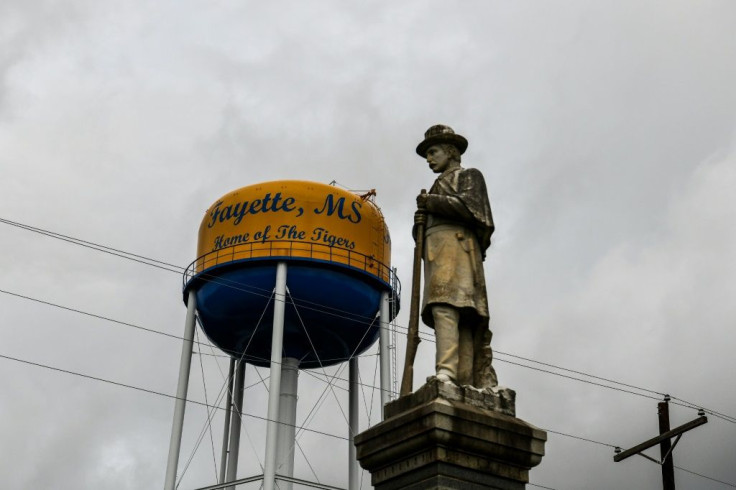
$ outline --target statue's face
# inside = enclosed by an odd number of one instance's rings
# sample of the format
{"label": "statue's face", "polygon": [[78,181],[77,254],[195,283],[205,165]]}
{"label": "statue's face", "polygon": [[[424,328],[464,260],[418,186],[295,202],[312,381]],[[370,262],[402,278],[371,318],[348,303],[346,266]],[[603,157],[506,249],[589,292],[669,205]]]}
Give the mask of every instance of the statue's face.
{"label": "statue's face", "polygon": [[434,173],[442,173],[447,169],[451,161],[449,155],[438,145],[434,145],[427,150],[426,157],[429,166]]}

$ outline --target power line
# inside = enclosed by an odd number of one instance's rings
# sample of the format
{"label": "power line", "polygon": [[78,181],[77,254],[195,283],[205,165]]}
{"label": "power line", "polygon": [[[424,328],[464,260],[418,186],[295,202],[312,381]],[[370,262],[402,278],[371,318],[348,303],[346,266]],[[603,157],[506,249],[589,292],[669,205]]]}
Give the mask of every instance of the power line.
{"label": "power line", "polygon": [[[547,432],[582,441],[598,445],[600,445],[616,449],[618,446],[607,443],[565,433],[548,429],[541,429]],[[736,488],[736,484],[731,483],[713,478],[697,472],[680,467],[675,465],[674,467],[682,471],[719,483]],[[542,488],[548,488],[537,485],[531,484],[529,485],[538,486]]]}
{"label": "power line", "polygon": [[[1,218],[0,222],[67,242],[178,274],[187,269],[177,265],[65,235]],[[184,341],[182,337],[71,308],[3,290],[0,290],[3,293],[130,327]],[[505,355],[537,364],[622,386],[662,396],[664,393],[567,368],[495,350],[496,354]],[[177,397],[159,392],[37,363],[0,354],[0,357],[11,360],[124,387],[171,398]],[[590,381],[511,361],[497,358],[499,361],[598,386],[652,399],[659,399],[652,396]],[[303,303],[302,307],[337,316],[341,316],[355,321],[359,315],[304,300],[296,300],[292,297],[292,304]],[[230,287],[252,294],[267,296],[266,294],[258,294],[254,290],[269,291],[232,281],[226,281],[203,274],[199,274],[203,280],[217,282]],[[674,396],[680,403],[672,402],[683,407],[702,409],[712,415],[732,423],[736,423],[736,417],[712,410]],[[548,432],[596,444],[612,447],[617,446],[547,429]],[[678,469],[734,488],[736,485],[709,477],[677,466]],[[300,429],[342,439],[346,438],[302,427]],[[211,407],[208,403],[187,400],[191,403]],[[267,420],[262,417],[244,413],[247,416]],[[323,309],[307,307],[306,304],[313,304]],[[333,311],[338,311],[351,316],[337,315]],[[541,488],[550,488],[539,485],[529,484]],[[425,340],[435,341],[425,336]]]}
{"label": "power line", "polygon": [[[187,272],[188,268],[166,262],[130,252],[48,230],[17,222],[0,217],[0,223],[16,227],[73,244],[136,262],[179,274]],[[270,290],[222,278],[201,272],[197,277],[206,282],[211,282],[252,294],[265,297],[270,297]],[[302,303],[302,308],[306,303],[322,308],[319,312],[330,314],[358,322],[361,317],[367,324],[372,322],[372,317],[361,315],[299,298],[295,298],[296,303]],[[332,312],[339,312],[343,315],[339,315]],[[260,294],[253,291],[260,291]],[[334,310],[331,312],[326,310]]]}
{"label": "power line", "polygon": [[[1,354],[0,358],[10,360],[67,374],[118,386],[172,399],[180,399],[179,397],[161,392],[123,383],[64,369],[48,365]],[[348,438],[309,428],[302,426],[294,426],[298,429],[342,440],[349,440]],[[180,398],[189,403],[219,410],[225,410],[225,408],[209,405],[203,402],[198,401],[186,398]],[[243,412],[242,415],[268,422],[272,421],[269,418]],[[277,421],[273,421],[283,425],[292,425]]]}
{"label": "power line", "polygon": [[[572,369],[500,351],[494,349],[494,360],[541,372],[584,383],[650,399],[658,400],[665,395],[665,393],[621,382]],[[525,360],[545,366],[552,367],[559,370],[573,373],[621,386],[629,387],[649,393],[657,394],[662,396],[657,397],[588,380],[579,378],[524,364],[496,357],[498,354]],[[672,400],[680,400],[681,402],[671,401],[672,404],[687,408],[702,409],[707,413],[728,422],[736,423],[736,418],[713,410],[700,405],[685,401],[676,397],[672,396]],[[434,337],[421,332],[420,333],[422,340],[432,343],[436,343]],[[396,332],[402,335],[406,335],[407,328],[399,325],[394,325]]]}
{"label": "power line", "polygon": [[[497,354],[523,359],[542,365],[553,367],[560,370],[575,373],[595,379],[603,380],[613,384],[625,386],[634,386],[609,379],[562,367],[503,352],[494,350],[494,360],[557,376],[601,387],[656,400],[660,398],[600,383],[567,375],[544,369],[496,357]],[[425,335],[422,339],[430,343],[436,343],[434,337],[429,337]],[[651,393],[660,393],[655,391],[636,387],[634,388]],[[407,330],[406,327],[396,325],[397,329]],[[397,330],[401,335],[406,335],[406,332]]]}
{"label": "power line", "polygon": [[100,251],[105,252],[109,251],[116,252],[125,256],[124,258],[133,257],[149,262],[178,269],[182,269],[180,266],[141,255],[133,253],[74,237],[51,231],[3,218],[0,218],[0,223],[6,224],[23,229],[68,242],[79,245],[87,245],[91,248]]}
{"label": "power line", "polygon": [[527,368],[561,377],[609,389],[622,392],[647,398],[657,400],[661,399],[660,398],[620,388],[582,379],[551,371],[503,359],[496,359],[499,361],[518,366]]}
{"label": "power line", "polygon": [[[49,306],[72,312],[98,319],[133,328],[178,340],[185,340],[183,337],[119,320],[70,307],[9,291],[0,289],[1,293],[35,302]],[[197,351],[192,353],[208,356],[232,358],[228,355],[221,355]],[[271,361],[268,359],[255,356],[245,356],[245,360]],[[347,361],[351,358],[334,358],[330,359],[326,359],[325,362],[342,361]],[[378,386],[362,383],[358,383],[363,386],[378,390],[382,389]],[[356,357],[363,358],[378,356],[377,354],[363,354]],[[194,344],[208,346],[210,344],[192,340]],[[314,373],[306,372],[315,378],[324,381]],[[335,385],[338,389],[347,390],[346,388]],[[336,378],[341,381],[348,382],[348,380],[341,378]],[[234,350],[232,353],[237,354]]]}
{"label": "power line", "polygon": [[677,405],[688,407],[688,408],[701,409],[709,414],[727,421],[734,423],[736,423],[736,417],[731,416],[726,414],[709,409],[705,408],[701,406],[674,396],[670,396],[673,400],[677,400],[682,403],[675,402],[671,402]]}
{"label": "power line", "polygon": [[494,349],[494,354],[499,354],[546,366],[584,376],[635,389],[663,396],[666,394],[663,393],[629,384],[624,383],[610,379],[575,370],[536,360],[505,352],[499,351]]}
{"label": "power line", "polygon": [[[188,268],[166,262],[130,252],[48,230],[17,222],[0,217],[0,223],[16,227],[73,244],[136,262],[179,274],[186,273]],[[205,273],[201,273],[196,276],[202,281],[216,283],[234,289],[263,297],[270,297],[270,290],[222,278]],[[356,321],[361,318],[369,324],[372,318],[328,306],[297,298],[297,302],[318,306],[322,308],[321,312]],[[333,310],[342,314],[341,316],[325,310]]]}
{"label": "power line", "polygon": [[[166,262],[140,255],[131,253],[118,249],[47,230],[2,218],[0,218],[0,223],[3,223],[47,236],[83,246],[96,250],[115,255],[119,257],[138,259],[137,261],[145,264],[157,266],[156,264],[166,266],[165,270],[167,270],[178,273],[186,269],[182,267]],[[664,393],[644,388],[589,374],[584,372],[562,367],[512,354],[496,351],[496,354],[506,355],[527,361],[599,380],[663,396]],[[536,369],[542,372],[580,381],[595,385],[612,389],[617,389],[612,387],[564,375],[501,359],[500,361],[532,369]],[[233,281],[226,281],[225,285],[238,286],[248,286]],[[313,309],[322,313],[332,314],[328,311],[307,307],[307,309]],[[430,338],[425,335],[425,341],[434,342],[434,338]],[[294,305],[302,300],[291,298]],[[270,291],[263,290],[249,285],[248,287],[252,289],[258,289],[270,293]],[[618,389],[620,391],[640,395],[640,394],[624,390]],[[325,306],[310,302],[306,302],[324,308]],[[396,325],[397,328],[406,328],[400,326]],[[178,338],[169,334],[163,334]],[[352,320],[355,319],[347,317]],[[177,270],[169,269],[173,268]]]}
{"label": "power line", "polygon": [[[141,329],[148,332],[160,334],[179,339],[184,340],[180,337],[164,333],[157,330],[141,327],[125,322],[117,321],[111,318],[87,313],[80,310],[66,307],[57,304],[39,300],[27,296],[0,290],[1,291],[14,296],[29,300],[36,301],[43,304],[56,307],[70,311],[73,311],[77,313],[86,314],[93,317],[113,322],[127,326]],[[207,419],[207,423],[204,428],[195,448],[184,470],[185,471],[192,459],[197,448],[209,425],[211,415],[208,415]],[[210,405],[207,399],[207,392],[205,386],[205,401],[204,405],[208,407],[212,407],[212,410],[220,407],[214,407]],[[195,342],[200,345],[208,345],[198,341]],[[210,427],[210,440],[211,438],[211,429]],[[213,459],[214,457],[214,447],[213,449]],[[217,466],[215,461],[215,471]],[[201,362],[201,355],[200,357],[200,364]],[[324,376],[327,376],[326,372]],[[306,464],[309,464],[308,460]],[[201,366],[202,370],[203,366]]]}
{"label": "power line", "polygon": [[[138,391],[173,399],[179,399],[176,396],[140,387],[72,371],[40,363],[0,354],[1,358],[54,371],[97,381]],[[582,441],[615,448],[616,446],[606,443],[549,429],[542,429],[548,432]],[[306,431],[343,440],[349,440],[348,438],[301,426],[293,426],[301,430]],[[679,469],[697,476],[733,487],[736,487],[734,484],[716,479],[699,473],[676,466]],[[226,410],[218,406],[212,406],[202,402],[190,399],[182,399],[189,403],[219,410]],[[242,415],[264,421],[271,421],[267,418],[243,412]],[[533,485],[542,488],[550,488],[539,485]],[[282,422],[276,421],[276,423],[287,425]]]}
{"label": "power line", "polygon": [[[505,352],[494,350],[497,361],[506,363],[584,383],[651,399],[660,399],[653,396],[570,376],[552,371],[500,358],[496,355],[508,356],[584,376],[622,386],[631,387],[638,390],[663,396],[663,393],[629,384],[548,363]],[[94,318],[179,340],[185,340],[180,336],[108,317],[36,298],[6,290],[0,289],[1,293]],[[673,396],[672,403],[687,408],[702,409],[717,418],[732,423],[736,423],[736,418],[728,415]],[[260,361],[268,361],[268,359],[246,354],[245,359]],[[405,335],[406,326],[394,325],[398,333]],[[424,334],[422,339],[435,344],[434,337]],[[325,362],[339,361],[348,359],[337,358],[325,360]],[[382,388],[361,383],[361,385],[368,386],[374,389]],[[194,341],[197,345],[207,345],[200,342]],[[230,354],[240,355],[234,351]],[[208,354],[204,354],[210,356],[217,354]]]}
{"label": "power line", "polygon": [[[183,340],[181,337],[152,329],[120,321],[107,317],[90,313],[3,290],[0,290],[3,293],[55,307],[149,332],[167,336],[173,338]],[[149,393],[176,399],[177,397],[163,393],[105,379],[16,358],[0,354],[0,357],[11,360],[86,378]],[[595,385],[649,398],[657,399],[653,397],[596,383],[591,382],[514,362],[498,359],[500,361],[582,382],[586,382]],[[613,448],[618,446],[550,429],[544,429],[546,432],[582,441]],[[559,369],[565,370],[615,383],[618,382],[576,371],[514,355],[496,351],[497,354],[502,354],[553,367]],[[694,475],[733,487],[736,485],[726,482],[677,466],[676,468]],[[342,439],[346,438],[307,428],[303,426],[296,426],[300,429]],[[209,408],[221,410],[223,408],[188,399],[188,402]],[[678,404],[689,408],[699,408],[699,406],[680,399],[687,404]],[[252,414],[242,413],[246,416],[263,420],[269,420]],[[381,388],[369,384],[359,383],[360,385],[376,389]],[[531,486],[547,489],[552,488],[530,483]],[[317,373],[308,373],[317,379],[321,379]],[[730,421],[726,415],[714,413],[714,415],[724,415],[720,418]],[[337,377],[336,379],[347,382],[347,380]],[[635,387],[644,391],[654,391]],[[202,345],[208,345],[197,341],[196,343]],[[253,386],[261,383],[254,383]]]}
{"label": "power line", "polygon": [[2,218],[0,218],[0,222],[12,226],[60,240],[123,258],[169,271],[179,273],[179,270],[174,270],[170,267],[180,268],[164,262],[115,249],[83,240],[27,225]]}
{"label": "power line", "polygon": [[569,434],[549,429],[541,429],[549,433],[550,433],[562,436],[579,440],[595,444],[613,448],[615,449],[617,446],[603,442],[598,441],[587,438],[582,437]]}
{"label": "power line", "polygon": [[674,465],[674,468],[706,479],[719,483],[726,485],[730,487],[736,488],[736,484],[731,483],[713,478],[684,468]]}
{"label": "power line", "polygon": [[547,490],[556,490],[556,489],[538,484],[532,483],[533,482],[529,482],[526,484],[534,487],[541,488]]}
{"label": "power line", "polygon": [[[0,217],[0,223],[5,224],[95,250],[178,274],[188,269],[170,263],[89,241],[6,219]],[[371,324],[373,319],[309,301],[293,298],[294,305],[301,302],[300,307],[361,323]],[[496,351],[497,354],[506,355],[527,361],[614,384],[662,396],[664,393],[575,370],[507,353]],[[199,277],[204,281],[213,282],[251,294],[265,297],[269,297],[271,291],[201,273]],[[659,399],[652,396],[594,382],[498,358],[499,361],[598,386],[652,399]],[[121,324],[157,333],[171,337],[181,339],[181,337],[130,324],[46,302],[6,291],[0,290],[1,292],[43,303]],[[736,417],[731,416],[684,400],[673,396],[672,398],[681,401],[672,403],[684,407],[702,409],[713,416],[732,423],[736,423]],[[423,339],[434,343],[434,338],[425,335]],[[406,329],[407,328],[395,324],[396,328]],[[255,291],[261,291],[268,294],[262,294]],[[306,305],[315,305],[317,308]],[[364,321],[357,319],[362,317]]]}
{"label": "power line", "polygon": [[[1,293],[94,318],[179,340],[185,340],[180,336],[104,316],[32,297],[2,289],[0,289]],[[575,370],[509,353],[495,350],[496,355],[508,356],[565,371],[623,386],[630,387],[643,391],[664,396],[664,393],[648,389]],[[498,361],[581,382],[605,388],[651,399],[660,399],[656,397],[587,380],[496,357]],[[736,418],[673,396],[673,404],[689,408],[703,409],[708,413],[727,422],[736,423]],[[245,359],[260,361],[268,361],[268,359],[246,354]],[[406,326],[394,325],[398,333],[405,335]],[[435,342],[434,337],[424,334],[423,339],[431,343]],[[336,358],[324,361],[328,362],[337,361],[349,359]],[[381,387],[365,385],[377,390]],[[207,345],[195,340],[197,345]],[[238,355],[237,351],[230,354]],[[210,356],[215,354],[204,354]]]}
{"label": "power line", "polygon": [[[182,337],[162,331],[101,315],[89,312],[76,308],[70,307],[6,290],[0,288],[0,293],[23,299],[45,305],[80,314],[86,316],[137,329],[139,330],[164,336],[177,340],[187,340]],[[231,358],[232,356],[224,354],[223,355],[201,352],[202,355],[213,357],[224,357]],[[251,360],[270,361],[269,359],[249,355],[244,357]],[[349,360],[349,358],[332,358],[323,360],[326,362],[343,361]],[[240,355],[239,352],[227,350],[217,347],[224,352],[229,352],[234,355]],[[375,356],[378,354],[362,354],[356,357],[368,357]],[[191,341],[195,344],[209,346],[209,344],[197,341]],[[200,353],[196,351],[192,353]]]}
{"label": "power line", "polygon": [[[0,293],[1,293],[57,308],[76,313],[90,317],[103,320],[121,325],[164,336],[180,340],[186,340],[182,337],[157,330],[141,326],[127,322],[88,312],[78,309],[39,299],[2,289],[0,289]],[[198,341],[194,343],[200,344]]]}

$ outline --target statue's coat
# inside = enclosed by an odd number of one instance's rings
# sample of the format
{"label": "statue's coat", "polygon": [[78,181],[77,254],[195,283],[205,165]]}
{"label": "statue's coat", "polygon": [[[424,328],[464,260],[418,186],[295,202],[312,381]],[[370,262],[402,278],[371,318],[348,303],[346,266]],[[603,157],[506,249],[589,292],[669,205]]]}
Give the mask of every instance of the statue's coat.
{"label": "statue's coat", "polygon": [[484,179],[479,170],[454,167],[442,173],[436,180],[429,192],[427,200],[427,224],[425,234],[425,285],[422,306],[422,321],[433,328],[432,312],[428,305],[443,303],[459,308],[465,322],[488,326],[489,316],[486,289],[482,265],[494,228],[493,220]]}

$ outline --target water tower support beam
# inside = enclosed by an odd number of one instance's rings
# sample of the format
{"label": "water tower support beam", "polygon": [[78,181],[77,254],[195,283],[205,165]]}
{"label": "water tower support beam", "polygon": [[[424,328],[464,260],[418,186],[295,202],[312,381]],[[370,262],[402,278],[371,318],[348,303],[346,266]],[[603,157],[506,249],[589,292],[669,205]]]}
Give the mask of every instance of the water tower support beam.
{"label": "water tower support beam", "polygon": [[[237,471],[241,429],[243,400],[246,362],[242,359],[237,361],[235,378],[233,389],[233,408],[231,412],[231,420],[229,442],[229,449],[226,478],[226,482],[231,482],[236,480],[237,476]],[[232,490],[236,487],[228,487]]]}
{"label": "water tower support beam", "polygon": [[[298,385],[299,359],[287,357],[282,361],[280,403],[279,410],[278,443],[277,466],[278,474],[290,477],[294,477],[294,458],[296,441],[295,436],[297,401]],[[293,483],[281,481],[279,485],[281,490],[291,490]]]}
{"label": "water tower support beam", "polygon": [[276,282],[274,298],[274,309],[272,335],[269,389],[269,398],[267,416],[266,451],[265,456],[263,490],[275,490],[275,477],[278,435],[281,374],[284,323],[285,313],[287,266],[285,262],[278,262],[276,272]]}
{"label": "water tower support beam", "polygon": [[180,363],[179,375],[168,457],[164,490],[174,490],[176,481],[182,434],[191,363],[193,342],[196,318],[196,294],[193,288],[189,291],[187,303],[187,310]]}
{"label": "water tower support beam", "polygon": [[380,389],[381,411],[381,417],[383,420],[383,410],[385,406],[390,400],[391,381],[390,362],[389,341],[390,331],[390,314],[389,293],[385,290],[381,295],[379,315],[380,315],[379,360],[380,358]]}
{"label": "water tower support beam", "polygon": [[359,484],[360,468],[357,458],[357,452],[354,443],[354,437],[359,433],[359,387],[358,383],[359,373],[358,357],[354,356],[349,361],[349,451],[348,455],[349,463],[349,481],[348,490],[359,490]]}

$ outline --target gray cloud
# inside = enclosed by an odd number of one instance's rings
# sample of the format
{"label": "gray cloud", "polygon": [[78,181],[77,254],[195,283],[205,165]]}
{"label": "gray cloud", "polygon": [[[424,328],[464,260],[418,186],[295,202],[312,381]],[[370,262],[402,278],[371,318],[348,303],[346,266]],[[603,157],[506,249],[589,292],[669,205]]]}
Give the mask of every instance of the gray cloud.
{"label": "gray cloud", "polygon": [[[731,27],[735,7],[729,2],[413,2],[346,5],[340,2],[282,2],[271,4],[168,2],[109,5],[81,2],[5,2],[0,8],[0,216],[181,265],[194,260],[197,228],[206,208],[225,192],[257,182],[282,179],[333,180],[354,190],[375,188],[393,238],[393,261],[408,292],[412,246],[410,231],[415,195],[434,178],[413,149],[428,125],[448,123],[471,140],[463,163],[485,172],[498,229],[486,265],[496,349],[671,394],[734,416],[731,385],[734,311],[734,174],[736,50]],[[173,400],[0,359],[6,395],[0,400],[3,421],[0,478],[8,488],[156,488],[163,482]],[[0,288],[179,335],[184,320],[180,276],[6,226],[0,234]],[[180,352],[178,341],[2,295],[0,353],[166,393],[174,392]],[[517,389],[519,416],[542,427],[612,444],[633,445],[655,434],[655,401],[579,383],[509,364],[501,354],[495,361],[502,383]],[[532,482],[555,488],[647,488],[659,484],[659,469],[644,460],[613,464],[611,449],[551,434],[545,459],[531,474]],[[711,417],[710,423],[688,434],[675,451],[677,465],[733,483],[734,424]],[[300,440],[322,482],[345,485],[347,442],[307,433]],[[259,474],[266,426],[251,418],[245,426],[256,450],[243,440],[241,475]],[[192,460],[182,488],[193,488],[215,481],[208,435]],[[189,405],[182,454],[183,466],[205,422],[205,409]],[[309,427],[347,436],[333,396]],[[305,373],[301,375],[299,421],[305,419],[324,386]],[[210,402],[221,386],[224,360],[208,355],[202,359]],[[257,385],[246,393],[248,412],[265,417],[266,389]],[[417,381],[432,371],[432,345],[420,345]],[[717,484],[678,471],[678,484],[687,488],[723,488]],[[194,359],[190,398],[205,400],[198,360]],[[694,410],[672,407],[673,425],[695,418]],[[377,401],[368,394],[364,424],[376,422]],[[362,361],[363,382],[373,384],[374,364]],[[304,460],[297,455],[297,475],[313,478]],[[218,458],[222,415],[215,419],[214,443]],[[260,381],[256,370],[248,369],[248,384]],[[407,324],[407,295],[398,324]]]}

